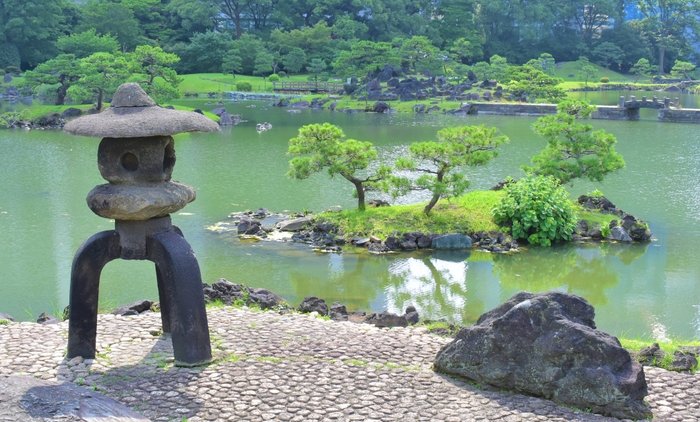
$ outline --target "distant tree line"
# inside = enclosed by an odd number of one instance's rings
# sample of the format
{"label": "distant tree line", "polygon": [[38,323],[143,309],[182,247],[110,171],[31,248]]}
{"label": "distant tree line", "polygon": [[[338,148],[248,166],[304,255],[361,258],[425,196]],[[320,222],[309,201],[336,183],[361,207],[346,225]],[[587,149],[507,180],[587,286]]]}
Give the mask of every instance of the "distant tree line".
{"label": "distant tree line", "polygon": [[[36,90],[55,92],[58,103],[69,93],[74,98],[102,97],[123,74],[146,74],[146,86],[162,99],[177,97],[177,73],[223,73],[269,76],[308,73],[315,80],[336,76],[363,76],[389,64],[408,73],[423,72],[464,78],[470,69],[480,78],[497,79],[516,93],[554,100],[562,96],[551,79],[555,62],[580,60],[579,72],[587,82],[595,77],[594,68],[584,60],[642,77],[671,72],[677,77],[688,77],[699,57],[693,47],[697,41],[700,0],[536,0],[529,2],[491,0],[225,0],[1,0],[0,5],[0,68],[13,73],[32,69],[27,82]],[[625,11],[633,4],[640,18],[625,21]]]}

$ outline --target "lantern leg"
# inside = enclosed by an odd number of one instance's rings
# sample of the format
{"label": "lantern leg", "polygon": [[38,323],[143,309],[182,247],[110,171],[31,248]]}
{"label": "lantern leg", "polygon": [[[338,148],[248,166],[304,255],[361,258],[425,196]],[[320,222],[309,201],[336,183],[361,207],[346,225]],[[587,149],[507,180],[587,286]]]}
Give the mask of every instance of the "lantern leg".
{"label": "lantern leg", "polygon": [[86,240],[76,253],[72,266],[69,306],[69,330],[67,359],[79,356],[88,359],[94,359],[96,351],[96,334],[100,275],[103,268],[107,263],[120,257],[120,236],[115,230],[99,232]]}
{"label": "lantern leg", "polygon": [[211,349],[200,269],[193,251],[176,227],[171,230],[152,234],[146,237],[147,258],[155,263],[159,277],[159,288],[161,311],[167,314],[162,316],[164,332],[168,323],[171,334],[176,364],[190,366],[205,363],[211,360]]}

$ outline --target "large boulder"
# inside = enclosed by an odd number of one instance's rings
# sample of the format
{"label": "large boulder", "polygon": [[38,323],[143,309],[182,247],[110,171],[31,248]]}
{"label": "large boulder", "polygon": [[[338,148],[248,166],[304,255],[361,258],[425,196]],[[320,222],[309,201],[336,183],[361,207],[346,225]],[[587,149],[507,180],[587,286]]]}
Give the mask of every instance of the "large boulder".
{"label": "large boulder", "polygon": [[594,308],[583,298],[561,292],[552,291],[543,293],[520,292],[503,304],[481,316],[475,325],[462,328],[453,341],[442,348],[436,357],[434,367],[437,371],[460,376],[503,389],[550,399],[556,402],[610,416],[625,419],[644,419],[653,415],[643,400],[647,393],[647,386],[642,366],[631,358],[615,337],[596,329],[594,321]]}
{"label": "large boulder", "polygon": [[390,65],[386,64],[383,69],[377,76],[378,81],[381,82],[386,82],[392,79],[394,73],[394,69],[392,65]]}
{"label": "large boulder", "polygon": [[0,312],[0,320],[3,320],[10,321],[14,322],[15,320],[11,315],[3,313]]}
{"label": "large boulder", "polygon": [[79,109],[74,107],[70,107],[62,112],[60,116],[63,119],[68,119],[78,117],[82,115],[83,114],[82,110]]}
{"label": "large boulder", "polygon": [[150,310],[153,302],[148,300],[140,300],[130,304],[118,307],[111,313],[115,315],[126,316],[137,315],[146,311]]}
{"label": "large boulder", "polygon": [[276,226],[281,231],[298,231],[308,226],[310,222],[310,218],[306,217],[297,218],[292,220],[287,220],[279,222]]}
{"label": "large boulder", "polygon": [[323,299],[317,297],[311,296],[306,296],[297,309],[299,312],[306,313],[316,312],[321,315],[325,316],[329,314],[328,306]]}
{"label": "large boulder", "polygon": [[43,325],[56,324],[61,322],[58,318],[45,312],[41,313],[36,322]]}
{"label": "large boulder", "polygon": [[231,126],[235,124],[233,119],[231,115],[225,111],[220,115],[219,125],[222,126]]}
{"label": "large boulder", "polygon": [[372,324],[378,327],[408,327],[408,321],[405,314],[401,316],[391,313],[384,311],[386,312],[374,313],[370,314],[365,320],[365,323]]}
{"label": "large boulder", "polygon": [[205,302],[211,302],[217,300],[219,300],[227,305],[232,305],[235,300],[242,300],[249,295],[250,292],[247,287],[239,284],[234,284],[223,278],[221,278],[211,285],[203,284],[203,291],[205,299]]}
{"label": "large boulder", "polygon": [[372,107],[373,111],[378,113],[382,113],[389,112],[387,111],[391,109],[390,105],[385,102],[381,101],[377,101]]}
{"label": "large boulder", "polygon": [[286,302],[283,298],[276,294],[268,290],[261,288],[250,288],[248,298],[247,304],[254,303],[259,305],[261,309],[268,309],[273,308],[282,304]]}
{"label": "large boulder", "polygon": [[331,319],[335,321],[348,321],[348,312],[345,305],[339,302],[334,302],[331,307],[330,314]]}
{"label": "large boulder", "polygon": [[623,242],[632,242],[633,240],[622,226],[617,226],[610,229],[610,237],[615,240]]}
{"label": "large boulder", "polygon": [[445,234],[443,235],[437,236],[432,239],[431,246],[432,249],[445,249],[449,250],[462,249],[468,249],[472,247],[472,242],[470,238],[462,234]]}

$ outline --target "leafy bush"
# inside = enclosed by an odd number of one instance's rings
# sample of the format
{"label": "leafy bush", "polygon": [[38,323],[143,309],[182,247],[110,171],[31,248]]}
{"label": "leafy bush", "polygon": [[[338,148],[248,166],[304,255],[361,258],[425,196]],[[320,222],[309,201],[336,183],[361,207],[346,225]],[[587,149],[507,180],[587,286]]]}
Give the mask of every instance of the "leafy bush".
{"label": "leafy bush", "polygon": [[269,81],[272,82],[276,82],[280,80],[280,76],[277,74],[271,74],[268,78]]}
{"label": "leafy bush", "polygon": [[280,78],[287,76],[286,72],[284,71],[278,71],[277,74]]}
{"label": "leafy bush", "polygon": [[243,92],[251,92],[252,90],[252,85],[250,82],[244,81],[240,81],[235,84],[237,90]]}
{"label": "leafy bush", "polygon": [[6,73],[4,69],[0,69],[0,76],[4,76]]}
{"label": "leafy bush", "polygon": [[602,77],[600,80],[601,83],[609,83],[610,79],[607,77]]}
{"label": "leafy bush", "polygon": [[527,239],[528,243],[550,246],[553,241],[570,240],[577,223],[577,217],[569,199],[569,194],[553,176],[536,176],[528,175],[517,182],[506,184],[503,198],[493,211],[494,219],[499,224],[512,224],[512,236],[517,239]]}
{"label": "leafy bush", "polygon": [[21,73],[21,69],[17,66],[7,66],[5,69],[6,73],[8,73],[12,75],[17,76]]}
{"label": "leafy bush", "polygon": [[591,197],[602,197],[604,196],[603,192],[598,189],[596,189],[591,192],[588,192],[587,195]]}

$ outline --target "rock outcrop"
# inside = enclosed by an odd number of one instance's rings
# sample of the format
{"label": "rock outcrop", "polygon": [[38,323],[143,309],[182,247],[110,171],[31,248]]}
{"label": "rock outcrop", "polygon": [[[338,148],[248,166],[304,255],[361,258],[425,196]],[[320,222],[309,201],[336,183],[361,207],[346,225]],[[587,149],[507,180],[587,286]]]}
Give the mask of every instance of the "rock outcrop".
{"label": "rock outcrop", "polygon": [[481,316],[475,325],[462,328],[453,341],[441,349],[435,360],[434,366],[437,371],[460,376],[511,391],[542,397],[571,406],[618,418],[643,419],[651,416],[651,411],[643,401],[648,391],[642,366],[632,359],[616,338],[595,328],[593,307],[583,298],[565,293],[552,291],[538,294],[520,292],[503,304]]}

